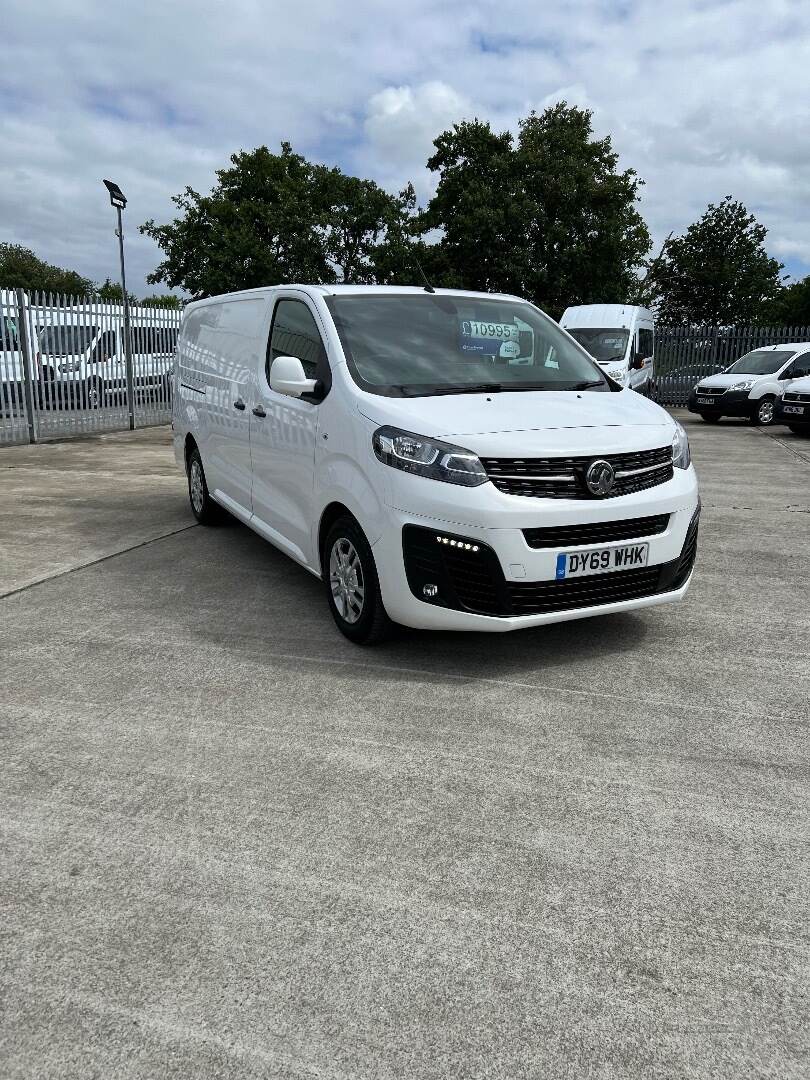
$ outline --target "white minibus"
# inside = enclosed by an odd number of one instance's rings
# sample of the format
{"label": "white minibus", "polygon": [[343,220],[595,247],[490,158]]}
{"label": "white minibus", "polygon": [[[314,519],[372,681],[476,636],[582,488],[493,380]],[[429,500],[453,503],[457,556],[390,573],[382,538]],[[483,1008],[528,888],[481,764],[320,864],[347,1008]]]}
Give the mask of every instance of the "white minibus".
{"label": "white minibus", "polygon": [[679,600],[689,587],[696,553],[699,507],[698,487],[685,431],[661,407],[610,379],[590,355],[541,310],[514,296],[412,287],[290,285],[257,289],[189,303],[181,327],[174,375],[173,420],[176,461],[187,473],[191,508],[199,523],[214,524],[224,508],[321,580],[338,629],[355,643],[381,640],[395,623],[417,628],[503,631]]}

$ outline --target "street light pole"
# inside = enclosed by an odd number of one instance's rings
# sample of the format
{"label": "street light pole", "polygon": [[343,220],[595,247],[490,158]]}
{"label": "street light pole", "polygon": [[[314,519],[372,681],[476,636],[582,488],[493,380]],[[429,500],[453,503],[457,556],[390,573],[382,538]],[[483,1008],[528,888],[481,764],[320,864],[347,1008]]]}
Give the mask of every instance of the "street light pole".
{"label": "street light pole", "polygon": [[122,209],[126,207],[126,199],[118,185],[108,180],[103,181],[109,192],[111,204],[117,211],[117,234],[119,241],[120,269],[123,303],[124,331],[124,349],[126,373],[126,388],[129,429],[134,431],[134,375],[132,357],[129,303],[126,285],[122,215]]}

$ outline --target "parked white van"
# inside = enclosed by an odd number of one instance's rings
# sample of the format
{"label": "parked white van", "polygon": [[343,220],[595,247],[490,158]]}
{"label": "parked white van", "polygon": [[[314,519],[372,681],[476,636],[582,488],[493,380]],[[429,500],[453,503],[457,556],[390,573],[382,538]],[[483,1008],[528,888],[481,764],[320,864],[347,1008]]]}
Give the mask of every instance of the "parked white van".
{"label": "parked white van", "polygon": [[745,417],[762,426],[768,426],[776,422],[775,405],[790,381],[810,375],[810,341],[764,346],[746,353],[724,371],[701,379],[690,395],[687,408],[708,422],[716,422],[722,417]]}
{"label": "parked white van", "polygon": [[[112,401],[121,401],[126,391],[126,367],[121,306],[93,303],[84,308],[80,305],[69,308],[33,309],[33,317],[37,330],[40,370],[50,376],[60,397],[69,396],[81,401],[87,407],[99,407]],[[176,328],[156,325],[155,309],[141,309],[136,306],[130,312],[134,385],[136,392],[161,391],[169,382],[177,336]]]}
{"label": "parked white van", "polygon": [[679,600],[689,587],[696,552],[699,506],[697,483],[684,430],[659,406],[609,381],[587,353],[538,308],[513,296],[401,287],[296,285],[252,290],[188,304],[178,340],[173,417],[176,460],[187,472],[192,512],[201,523],[214,523],[223,507],[324,581],[327,600],[340,631],[359,644],[380,640],[393,622],[411,627],[501,631]]}
{"label": "parked white van", "polygon": [[638,306],[615,304],[597,304],[568,307],[559,322],[594,358],[606,373],[617,382],[649,397],[655,393],[654,338],[654,318],[651,310]]}
{"label": "parked white van", "polygon": [[[0,290],[0,415],[8,415],[21,408],[23,396],[23,372],[22,329],[14,290]],[[30,317],[28,330],[31,355],[29,374],[31,378],[35,378],[37,341]]]}

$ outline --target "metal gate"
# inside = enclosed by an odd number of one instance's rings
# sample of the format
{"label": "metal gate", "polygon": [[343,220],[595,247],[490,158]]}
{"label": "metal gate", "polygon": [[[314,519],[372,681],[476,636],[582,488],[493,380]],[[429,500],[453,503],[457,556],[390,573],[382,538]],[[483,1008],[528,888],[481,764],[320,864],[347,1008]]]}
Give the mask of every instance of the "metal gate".
{"label": "metal gate", "polygon": [[167,423],[170,419],[174,353],[182,311],[155,307],[129,306],[131,367],[127,364],[123,305],[55,294],[26,293],[21,290],[0,290],[0,444],[22,443]]}

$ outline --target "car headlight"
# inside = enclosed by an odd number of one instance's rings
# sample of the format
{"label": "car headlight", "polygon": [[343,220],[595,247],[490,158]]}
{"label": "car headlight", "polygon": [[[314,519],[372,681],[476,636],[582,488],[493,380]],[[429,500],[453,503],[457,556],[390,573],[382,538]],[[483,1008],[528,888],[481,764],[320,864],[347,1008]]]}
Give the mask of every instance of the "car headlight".
{"label": "car headlight", "polygon": [[749,390],[753,388],[755,380],[747,380],[739,383],[735,384],[730,388],[733,390]]}
{"label": "car headlight", "polygon": [[691,457],[689,443],[687,435],[684,429],[680,424],[676,422],[675,427],[675,432],[672,443],[673,466],[684,470],[689,468],[691,461]]}
{"label": "car headlight", "polygon": [[80,370],[82,363],[81,359],[76,361],[64,362],[59,364],[58,369],[60,373],[67,373]]}
{"label": "car headlight", "polygon": [[607,372],[608,376],[613,379],[613,380],[622,384],[626,381],[626,372],[621,368],[617,368],[613,369],[608,369]]}
{"label": "car headlight", "polygon": [[372,440],[373,449],[378,459],[385,464],[403,471],[457,485],[473,487],[487,482],[488,477],[478,457],[466,449],[437,440],[428,438],[389,426],[384,426],[375,431]]}

